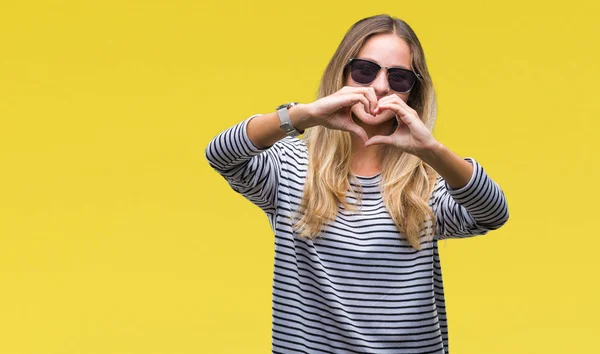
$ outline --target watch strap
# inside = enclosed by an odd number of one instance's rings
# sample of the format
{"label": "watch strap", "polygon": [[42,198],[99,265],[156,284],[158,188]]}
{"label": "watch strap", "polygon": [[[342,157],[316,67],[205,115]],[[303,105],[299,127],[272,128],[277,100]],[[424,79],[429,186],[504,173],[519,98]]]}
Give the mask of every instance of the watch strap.
{"label": "watch strap", "polygon": [[298,131],[293,125],[290,118],[288,110],[291,107],[297,104],[297,102],[293,102],[291,103],[285,104],[277,107],[277,112],[280,122],[280,128],[289,136],[296,136],[304,133],[304,131]]}

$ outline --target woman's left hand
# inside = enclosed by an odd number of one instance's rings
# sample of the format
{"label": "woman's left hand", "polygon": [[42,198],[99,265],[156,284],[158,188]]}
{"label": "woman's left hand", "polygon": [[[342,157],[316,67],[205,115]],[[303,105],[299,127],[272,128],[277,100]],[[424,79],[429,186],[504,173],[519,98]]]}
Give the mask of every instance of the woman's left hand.
{"label": "woman's left hand", "polygon": [[411,154],[418,156],[432,148],[438,143],[432,135],[430,131],[424,124],[419,117],[417,112],[406,104],[399,96],[394,94],[385,97],[378,101],[377,108],[375,112],[377,115],[385,110],[392,110],[398,122],[397,128],[390,136],[378,135],[374,136],[366,141],[365,146],[377,144],[387,144],[395,146]]}

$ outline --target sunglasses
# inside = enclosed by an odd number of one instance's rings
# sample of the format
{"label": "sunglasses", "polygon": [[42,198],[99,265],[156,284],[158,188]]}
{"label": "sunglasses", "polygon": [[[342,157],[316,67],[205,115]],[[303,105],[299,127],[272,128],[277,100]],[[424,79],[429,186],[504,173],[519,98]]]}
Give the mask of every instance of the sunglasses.
{"label": "sunglasses", "polygon": [[398,67],[383,67],[373,61],[355,58],[351,58],[347,64],[352,78],[355,82],[362,84],[369,84],[375,80],[381,68],[387,69],[387,76],[389,87],[393,90],[400,93],[406,93],[410,91],[416,83],[417,79],[422,77],[421,75],[411,70]]}

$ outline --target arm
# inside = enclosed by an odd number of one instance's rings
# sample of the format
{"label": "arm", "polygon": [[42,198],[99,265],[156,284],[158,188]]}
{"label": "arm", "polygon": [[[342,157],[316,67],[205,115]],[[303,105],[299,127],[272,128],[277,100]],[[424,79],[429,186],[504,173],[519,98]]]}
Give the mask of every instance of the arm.
{"label": "arm", "polygon": [[419,151],[418,157],[437,171],[452,189],[459,189],[465,186],[470,180],[473,174],[473,166],[471,164],[454,153],[441,143],[435,140],[431,147]]}
{"label": "arm", "polygon": [[433,202],[432,209],[436,217],[437,225],[435,232],[435,238],[439,239],[448,238],[459,238],[486,234],[491,230],[497,229],[506,223],[509,217],[506,199],[502,190],[486,173],[479,163],[475,159],[468,157],[463,159],[439,142],[435,141],[430,147],[419,151],[418,157],[437,171],[440,175],[432,196]]}
{"label": "arm", "polygon": [[[282,145],[275,143],[287,135],[279,128],[279,120],[276,112],[263,115],[254,115],[220,133],[210,141],[205,150],[205,156],[210,166],[224,178],[234,190],[268,213],[274,213],[276,205],[280,166]],[[290,118],[299,129],[303,129],[304,115],[303,104],[290,108]]]}
{"label": "arm", "polygon": [[437,226],[435,234],[435,239],[452,238],[460,238],[486,234],[490,231],[497,229],[506,223],[509,217],[506,199],[502,190],[486,173],[479,163],[472,158],[468,157],[462,161],[471,165],[472,173],[465,185],[460,188],[455,189],[442,177],[438,178],[438,182],[433,193],[433,203],[432,208],[437,220]]}
{"label": "arm", "polygon": [[[256,119],[253,119],[247,128],[247,135],[253,145],[260,149],[263,149],[269,147],[286,136],[284,132],[279,128],[280,122],[276,111],[263,115]],[[297,130],[302,131],[307,128],[315,125],[311,119],[309,109],[306,104],[299,104],[289,108],[288,112],[292,123]]]}

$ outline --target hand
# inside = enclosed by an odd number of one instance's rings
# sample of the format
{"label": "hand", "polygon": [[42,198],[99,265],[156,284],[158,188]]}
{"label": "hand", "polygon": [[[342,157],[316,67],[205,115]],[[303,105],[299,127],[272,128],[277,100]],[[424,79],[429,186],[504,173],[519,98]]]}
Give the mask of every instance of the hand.
{"label": "hand", "polygon": [[348,131],[355,134],[365,142],[369,139],[365,130],[354,122],[351,116],[351,107],[361,101],[367,114],[374,115],[377,104],[377,97],[372,87],[358,87],[346,86],[338,91],[330,95],[308,104],[309,109],[312,117],[315,120],[314,125],[321,125],[331,129]]}
{"label": "hand", "polygon": [[430,131],[420,119],[417,112],[405,103],[401,98],[396,95],[389,95],[379,100],[375,112],[376,116],[385,110],[390,110],[394,113],[398,123],[397,129],[390,136],[377,135],[372,137],[365,142],[365,147],[377,144],[387,144],[395,146],[411,154],[418,156],[422,153],[432,148],[437,142],[433,137]]}

